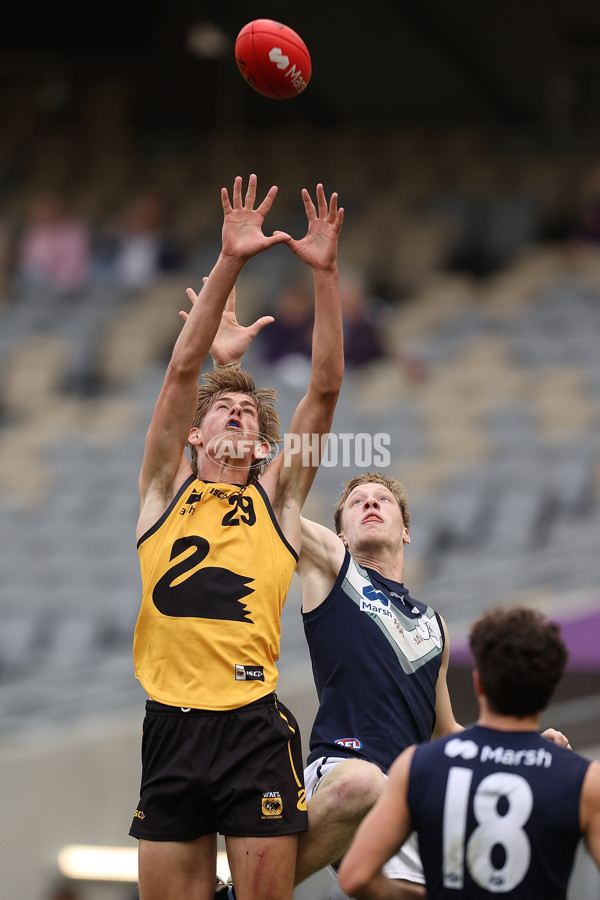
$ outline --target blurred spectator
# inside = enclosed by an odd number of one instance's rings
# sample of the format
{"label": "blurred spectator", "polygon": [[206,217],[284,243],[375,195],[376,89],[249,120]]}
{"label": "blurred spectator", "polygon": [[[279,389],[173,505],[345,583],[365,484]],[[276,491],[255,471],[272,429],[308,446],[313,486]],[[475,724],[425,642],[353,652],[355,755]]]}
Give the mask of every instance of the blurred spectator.
{"label": "blurred spectator", "polygon": [[341,275],[339,284],[344,336],[344,354],[346,367],[355,368],[385,355],[382,337],[379,329],[373,304],[366,291],[366,283],[358,272]]}
{"label": "blurred spectator", "polygon": [[292,385],[303,385],[308,382],[310,371],[312,332],[314,317],[312,295],[303,282],[294,282],[283,289],[275,301],[273,313],[275,321],[263,331],[261,346],[263,359],[274,366],[285,383]]}
{"label": "blurred spectator", "polygon": [[134,292],[147,288],[160,274],[181,270],[183,255],[180,245],[166,227],[166,214],[162,199],[151,190],[133,198],[123,212],[114,228],[101,237],[96,252],[96,262],[109,278],[125,290]]}
{"label": "blurred spectator", "polygon": [[64,199],[54,191],[45,191],[36,195],[31,203],[28,221],[17,245],[17,276],[20,282],[27,287],[45,287],[60,293],[69,293],[83,287],[89,277],[90,241],[88,226],[84,221],[68,213]]}
{"label": "blurred spectator", "polygon": [[588,197],[583,210],[579,227],[576,234],[576,238],[587,244],[600,245],[600,165],[592,170],[587,189]]}
{"label": "blurred spectator", "polygon": [[370,297],[365,280],[361,273],[354,271],[346,271],[339,279],[340,300],[343,320],[345,365],[347,370],[355,369],[374,361],[393,355],[399,365],[403,377],[412,383],[417,383],[429,378],[429,369],[424,361],[415,356],[407,355],[401,347],[387,348],[384,338],[383,321],[377,305],[377,301]]}
{"label": "blurred spectator", "polygon": [[[280,378],[287,384],[298,386],[306,384],[310,370],[310,364],[313,318],[313,301],[311,293],[303,282],[292,282],[278,295],[273,312],[275,321],[265,329],[261,336],[262,358],[277,369]],[[367,293],[364,278],[358,273],[346,273],[340,277],[339,288],[343,320],[345,364],[349,368],[356,368],[385,355],[384,346],[372,302]]]}
{"label": "blurred spectator", "polygon": [[0,220],[0,307],[6,298],[11,281],[14,274],[15,264],[15,255],[14,236],[6,220]]}

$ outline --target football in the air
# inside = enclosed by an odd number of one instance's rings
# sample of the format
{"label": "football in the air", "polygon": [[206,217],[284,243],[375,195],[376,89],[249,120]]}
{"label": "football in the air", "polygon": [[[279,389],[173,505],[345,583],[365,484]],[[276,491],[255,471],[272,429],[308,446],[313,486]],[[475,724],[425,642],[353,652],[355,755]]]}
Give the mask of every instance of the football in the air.
{"label": "football in the air", "polygon": [[236,61],[241,73],[251,87],[262,95],[274,99],[287,99],[297,96],[306,88],[311,76],[311,58],[305,43],[295,31],[279,22],[269,19],[256,19],[243,26],[237,37],[235,47]]}

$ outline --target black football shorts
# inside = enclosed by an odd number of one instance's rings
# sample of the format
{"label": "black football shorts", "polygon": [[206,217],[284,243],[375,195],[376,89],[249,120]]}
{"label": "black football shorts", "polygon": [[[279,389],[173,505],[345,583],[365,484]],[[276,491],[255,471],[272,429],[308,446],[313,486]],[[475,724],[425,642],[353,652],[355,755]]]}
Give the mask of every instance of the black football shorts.
{"label": "black football shorts", "polygon": [[157,841],[183,841],[218,832],[227,836],[268,837],[306,831],[307,819],[300,734],[296,720],[273,693],[233,711],[210,711],[172,707],[150,700],[146,702],[142,747],[142,777],[140,799],[129,834],[134,837]]}

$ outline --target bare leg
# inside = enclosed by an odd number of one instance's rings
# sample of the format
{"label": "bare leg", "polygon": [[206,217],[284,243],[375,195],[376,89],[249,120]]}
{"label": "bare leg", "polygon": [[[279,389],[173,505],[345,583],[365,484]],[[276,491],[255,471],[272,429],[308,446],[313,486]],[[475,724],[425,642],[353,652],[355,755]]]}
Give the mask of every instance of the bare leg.
{"label": "bare leg", "polygon": [[325,776],[308,803],[308,831],[300,835],[296,868],[295,884],[299,884],[317,871],[339,860],[347,850],[359,824],[378,798],[385,784],[384,776],[378,767],[366,761],[348,759],[340,763]]}
{"label": "bare leg", "polygon": [[209,900],[213,900],[216,880],[216,835],[206,835],[196,840],[183,842],[160,842],[144,840],[139,840],[139,882],[140,900]]}
{"label": "bare leg", "polygon": [[267,838],[226,837],[227,853],[237,900],[292,900],[294,872],[298,843],[298,834]]}

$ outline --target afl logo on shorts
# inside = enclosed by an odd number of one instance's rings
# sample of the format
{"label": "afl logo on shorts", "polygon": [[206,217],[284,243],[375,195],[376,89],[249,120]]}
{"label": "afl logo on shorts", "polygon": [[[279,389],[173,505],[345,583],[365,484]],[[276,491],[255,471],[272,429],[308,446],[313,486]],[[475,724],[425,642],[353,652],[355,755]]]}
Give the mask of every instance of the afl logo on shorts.
{"label": "afl logo on shorts", "polygon": [[283,809],[283,803],[279,792],[264,792],[262,799],[262,811],[263,817],[276,817],[281,818]]}
{"label": "afl logo on shorts", "polygon": [[355,738],[349,737],[334,740],[336,744],[348,749],[358,750],[362,748],[362,742]]}

